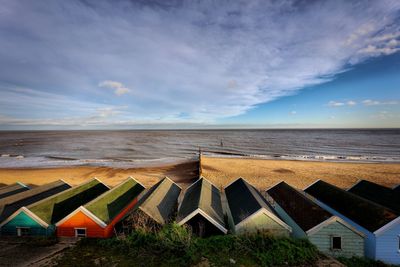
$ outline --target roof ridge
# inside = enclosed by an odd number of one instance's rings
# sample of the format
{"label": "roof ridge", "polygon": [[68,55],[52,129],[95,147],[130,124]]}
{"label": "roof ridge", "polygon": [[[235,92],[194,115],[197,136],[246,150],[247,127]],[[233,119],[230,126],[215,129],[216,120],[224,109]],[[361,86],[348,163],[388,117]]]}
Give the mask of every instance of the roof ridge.
{"label": "roof ridge", "polygon": [[[62,191],[58,193],[43,199],[37,202],[31,204],[26,207],[29,209],[36,206],[41,204],[51,199],[56,198],[56,197],[65,193],[70,192],[79,188],[82,186],[83,186],[90,183],[91,182],[95,180],[93,179],[89,179],[91,180],[85,181],[85,182],[78,185],[70,188],[66,190]],[[67,184],[67,185],[71,186],[68,184]]]}
{"label": "roof ridge", "polygon": [[133,177],[129,176],[129,177],[119,184],[115,186],[111,189],[105,192],[97,197],[91,201],[87,203],[84,205],[82,206],[86,207],[97,201],[102,198],[106,196],[112,192],[113,192],[118,188],[124,184],[131,180],[135,181],[136,183],[141,185],[145,188],[144,186],[135,179]]}
{"label": "roof ridge", "polygon": [[389,211],[398,216],[399,216],[398,213],[389,208],[384,206],[380,204],[365,198],[360,196],[356,194],[345,190],[332,184],[326,182],[322,180],[321,181],[334,187],[346,193],[350,194],[356,198],[358,198],[362,200],[367,202],[373,206],[376,206],[380,208],[385,209]]}
{"label": "roof ridge", "polygon": [[[254,192],[257,191],[258,191],[254,186],[247,182],[248,181],[243,180],[245,184],[249,191],[256,200],[257,202],[260,206],[260,208],[265,208],[263,207],[267,206],[264,200],[260,199],[260,197],[259,192]],[[268,208],[270,208],[269,205]]]}
{"label": "roof ridge", "polygon": [[171,181],[173,183],[171,183],[173,186],[174,182],[170,179],[168,177],[168,180],[166,179],[167,177],[166,177],[161,180],[160,180],[158,185],[156,184],[153,186],[157,186],[154,190],[154,191],[150,193],[144,201],[140,204],[139,203],[139,207],[144,206],[148,201],[154,197],[155,193],[159,191],[161,187],[161,185],[162,185],[167,181]]}
{"label": "roof ridge", "polygon": [[[57,180],[50,183],[35,187],[29,190],[25,191],[12,195],[11,195],[0,200],[0,206],[6,205],[21,200],[40,194],[58,187],[64,185],[68,185],[59,180]],[[17,197],[22,197],[23,198],[19,198]],[[15,197],[16,198],[18,199],[16,201]]]}

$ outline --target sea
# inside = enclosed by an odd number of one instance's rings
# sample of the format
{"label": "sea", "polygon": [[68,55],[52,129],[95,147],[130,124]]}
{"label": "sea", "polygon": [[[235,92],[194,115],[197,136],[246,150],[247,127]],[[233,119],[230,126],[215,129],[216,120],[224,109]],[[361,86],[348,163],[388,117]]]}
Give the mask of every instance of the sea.
{"label": "sea", "polygon": [[352,162],[377,162],[400,163],[400,129],[273,129],[241,130],[116,130],[82,131],[0,131],[0,168],[14,168],[72,166],[105,166],[127,168],[132,167],[144,167],[183,162],[197,159],[200,151],[205,155],[216,157],[245,157],[265,159],[319,161]]}

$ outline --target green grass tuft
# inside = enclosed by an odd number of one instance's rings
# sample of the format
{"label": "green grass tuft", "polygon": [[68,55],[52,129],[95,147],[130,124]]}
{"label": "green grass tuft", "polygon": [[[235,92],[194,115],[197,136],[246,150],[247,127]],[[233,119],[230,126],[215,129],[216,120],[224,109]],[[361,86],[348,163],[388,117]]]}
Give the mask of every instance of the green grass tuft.
{"label": "green grass tuft", "polygon": [[165,226],[158,232],[148,232],[142,229],[138,229],[124,239],[113,238],[100,240],[84,239],[73,249],[67,252],[58,262],[58,266],[89,266],[99,262],[103,265],[111,265],[116,263],[120,266],[192,266],[200,263],[215,266],[228,266],[233,264],[240,266],[251,266],[312,265],[319,257],[317,249],[306,240],[298,240],[287,238],[274,238],[262,233],[247,236],[231,235],[214,236],[207,238],[200,238],[193,236],[187,228],[172,223]]}

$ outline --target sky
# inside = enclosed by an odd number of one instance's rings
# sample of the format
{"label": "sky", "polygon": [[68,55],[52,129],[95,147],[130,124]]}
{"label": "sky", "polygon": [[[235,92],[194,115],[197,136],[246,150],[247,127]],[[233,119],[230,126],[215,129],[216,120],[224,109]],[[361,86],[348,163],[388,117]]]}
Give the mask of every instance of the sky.
{"label": "sky", "polygon": [[360,1],[334,0],[320,1],[291,0],[275,1],[167,1],[90,0],[82,1],[42,0],[38,1],[0,0],[0,130],[81,129],[208,128],[400,128],[400,0]]}

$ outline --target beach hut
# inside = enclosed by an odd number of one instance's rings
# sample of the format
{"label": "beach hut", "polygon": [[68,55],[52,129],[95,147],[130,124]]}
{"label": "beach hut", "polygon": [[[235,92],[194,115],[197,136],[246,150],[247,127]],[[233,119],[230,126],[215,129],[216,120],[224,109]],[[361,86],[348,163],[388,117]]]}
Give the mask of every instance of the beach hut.
{"label": "beach hut", "polygon": [[202,177],[186,189],[183,199],[178,209],[177,220],[179,225],[188,225],[194,233],[202,237],[218,234],[226,234],[227,230],[225,226],[224,217],[221,201],[221,195],[219,189],[209,181]]}
{"label": "beach hut", "polygon": [[268,197],[267,198],[281,218],[292,228],[292,236],[296,238],[307,238],[323,253],[336,257],[350,257],[355,256],[364,257],[364,235],[342,219],[334,215],[321,207],[309,198],[305,196],[304,192],[299,191],[284,182],[281,182],[267,190]]}
{"label": "beach hut", "polygon": [[11,185],[0,187],[0,199],[16,194],[22,192],[29,190],[30,188],[26,185],[20,182],[18,182],[16,183]]}
{"label": "beach hut", "polygon": [[0,200],[0,223],[6,219],[19,209],[24,206],[28,206],[34,203],[51,196],[71,188],[71,186],[62,180],[59,180],[54,182],[33,188],[33,189],[26,191],[1,199]]}
{"label": "beach hut", "polygon": [[264,232],[274,236],[289,236],[292,228],[286,224],[273,209],[270,205],[260,193],[259,191],[242,178],[239,178],[224,188],[225,193],[229,209],[229,221],[230,227],[234,233],[242,234],[243,233],[247,233]]}
{"label": "beach hut", "polygon": [[400,193],[400,184],[396,186],[394,186],[392,190],[395,192]]}
{"label": "beach hut", "polygon": [[125,222],[129,223],[130,227],[134,229],[135,225],[140,226],[157,229],[161,226],[169,222],[176,211],[177,208],[178,198],[182,189],[177,184],[167,177],[166,177],[150,188],[138,202],[134,209],[134,211],[124,218]]}
{"label": "beach hut", "polygon": [[324,208],[333,214],[341,218],[365,235],[365,256],[374,259],[383,261],[387,263],[396,264],[400,264],[400,239],[400,218],[396,213],[391,210],[357,195],[344,190],[320,180],[318,180],[304,190],[308,195],[312,196],[315,201]]}
{"label": "beach hut", "polygon": [[66,190],[37,202],[30,205],[21,207],[3,222],[0,224],[2,235],[12,235],[23,236],[27,235],[38,236],[49,236],[54,234],[55,230],[55,223],[66,216],[71,212],[81,205],[91,200],[109,189],[108,187],[96,179],[93,179],[80,185]]}
{"label": "beach hut", "polygon": [[354,185],[350,188],[347,191],[369,200],[381,205],[392,210],[398,214],[400,214],[400,194],[387,187],[368,181],[364,180],[360,180]]}
{"label": "beach hut", "polygon": [[94,199],[90,202],[79,207],[67,216],[62,219],[56,224],[57,228],[57,236],[64,237],[87,237],[104,238],[111,237],[114,232],[114,225],[128,212],[132,209],[137,202],[139,196],[145,188],[145,187],[133,178],[128,178],[128,179],[112,189]]}

